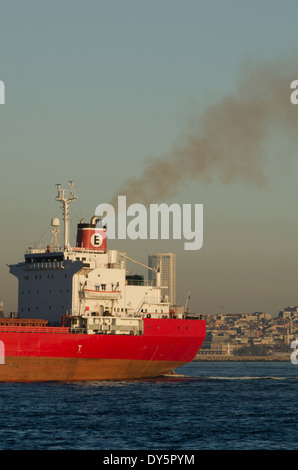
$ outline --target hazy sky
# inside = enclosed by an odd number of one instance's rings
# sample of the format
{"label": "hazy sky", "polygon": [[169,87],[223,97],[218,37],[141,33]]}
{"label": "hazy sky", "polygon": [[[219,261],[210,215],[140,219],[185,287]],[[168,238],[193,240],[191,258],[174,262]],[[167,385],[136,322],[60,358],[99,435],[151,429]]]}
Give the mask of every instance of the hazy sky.
{"label": "hazy sky", "polygon": [[[205,155],[208,161],[208,175],[192,173],[189,168],[182,181],[172,183],[160,202],[204,203],[204,244],[201,250],[184,252],[183,241],[114,241],[109,244],[146,263],[148,254],[160,251],[175,251],[177,256],[177,299],[184,304],[187,292],[191,291],[190,309],[201,313],[263,311],[275,314],[288,305],[298,305],[298,237],[297,144],[298,108],[290,103],[290,81],[298,78],[297,1],[167,0],[53,1],[0,2],[0,79],[5,82],[6,104],[0,106],[1,132],[1,204],[0,295],[6,311],[17,310],[17,281],[9,272],[7,265],[21,261],[26,248],[36,242],[47,244],[51,237],[50,220],[59,213],[55,184],[74,180],[79,197],[72,205],[72,235],[79,218],[90,219],[99,203],[110,201],[132,175],[140,180],[148,162],[170,157],[184,134],[200,144],[208,138]],[[254,64],[261,67],[266,63],[280,65],[246,85],[245,80]],[[282,86],[285,94],[274,101],[274,92],[267,100],[266,89],[280,72],[283,77]],[[179,158],[169,160],[177,176],[184,167],[184,154],[179,153]],[[233,103],[233,122],[225,104]],[[270,99],[270,115],[262,112]],[[226,135],[230,144],[238,141],[232,152],[226,142]],[[225,177],[219,174],[226,160]],[[245,108],[239,106],[240,98],[245,98]],[[201,154],[195,153],[195,162],[201,161]],[[246,124],[239,134],[237,124]],[[247,129],[252,130],[255,137],[250,139]],[[250,114],[253,100],[255,115]],[[236,94],[237,100],[225,99]],[[210,116],[216,119],[210,127]],[[254,176],[247,179],[246,172]]]}

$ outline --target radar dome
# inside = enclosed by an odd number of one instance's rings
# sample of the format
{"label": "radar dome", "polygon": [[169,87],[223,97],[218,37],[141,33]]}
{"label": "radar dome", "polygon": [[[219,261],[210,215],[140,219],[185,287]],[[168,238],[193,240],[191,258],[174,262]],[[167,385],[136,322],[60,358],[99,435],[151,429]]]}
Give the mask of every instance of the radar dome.
{"label": "radar dome", "polygon": [[60,226],[60,220],[57,218],[52,218],[51,223],[51,225],[55,227],[56,226]]}

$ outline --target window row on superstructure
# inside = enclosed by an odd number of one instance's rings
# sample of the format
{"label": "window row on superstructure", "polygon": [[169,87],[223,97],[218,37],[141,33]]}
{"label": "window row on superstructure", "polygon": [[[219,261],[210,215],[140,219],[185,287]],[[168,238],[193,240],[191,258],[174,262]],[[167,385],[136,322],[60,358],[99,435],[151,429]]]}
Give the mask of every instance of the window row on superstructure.
{"label": "window row on superstructure", "polygon": [[[48,292],[50,294],[61,293],[63,293],[63,289],[59,289],[59,293],[58,290],[56,292],[52,289],[49,289]],[[39,290],[35,290],[37,291],[32,292],[32,294],[38,294],[40,293]],[[69,289],[68,288],[64,290],[64,292],[69,293]],[[31,290],[28,290],[26,293],[27,294],[31,294]],[[21,291],[21,294],[25,296],[25,291]],[[44,292],[41,293],[44,294]]]}
{"label": "window row on superstructure", "polygon": [[[36,275],[36,274],[31,277],[29,275],[25,275],[24,278],[24,280],[29,280],[34,279],[32,280],[45,279],[54,279],[55,274],[48,274],[43,277],[42,275]],[[67,274],[64,274],[64,278],[67,278]],[[60,275],[59,277],[61,277]]]}
{"label": "window row on superstructure", "polygon": [[[22,313],[26,312],[30,313],[30,311],[31,307],[27,307],[27,308],[22,307],[21,310]],[[51,311],[52,307],[50,304],[48,307],[49,311],[50,309]],[[39,306],[36,306],[35,309],[37,311],[39,310]],[[61,309],[62,310],[64,310],[64,306],[62,304]],[[57,307],[54,308],[57,309]]]}

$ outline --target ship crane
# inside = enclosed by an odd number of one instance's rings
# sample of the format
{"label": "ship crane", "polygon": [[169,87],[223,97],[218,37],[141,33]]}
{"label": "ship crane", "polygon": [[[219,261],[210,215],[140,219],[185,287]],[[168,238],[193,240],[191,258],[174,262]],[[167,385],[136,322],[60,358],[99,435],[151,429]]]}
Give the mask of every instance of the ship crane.
{"label": "ship crane", "polygon": [[185,313],[188,313],[188,306],[190,298],[190,290],[187,295],[185,306]]}
{"label": "ship crane", "polygon": [[157,268],[153,268],[146,265],[123,254],[124,253],[119,253],[120,256],[125,258],[135,263],[152,271],[156,274],[156,286],[160,287],[160,267],[159,264]]}

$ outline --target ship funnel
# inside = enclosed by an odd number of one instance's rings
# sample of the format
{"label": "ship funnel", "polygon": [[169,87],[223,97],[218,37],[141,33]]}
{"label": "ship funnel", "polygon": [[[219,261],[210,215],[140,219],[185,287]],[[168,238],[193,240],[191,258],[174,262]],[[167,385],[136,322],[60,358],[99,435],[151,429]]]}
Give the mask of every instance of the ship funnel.
{"label": "ship funnel", "polygon": [[106,229],[98,224],[97,225],[98,217],[93,215],[89,224],[80,222],[77,227],[77,242],[76,244],[77,248],[82,249],[95,251],[106,252],[107,250]]}

